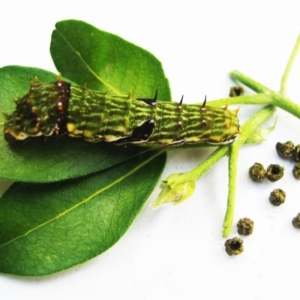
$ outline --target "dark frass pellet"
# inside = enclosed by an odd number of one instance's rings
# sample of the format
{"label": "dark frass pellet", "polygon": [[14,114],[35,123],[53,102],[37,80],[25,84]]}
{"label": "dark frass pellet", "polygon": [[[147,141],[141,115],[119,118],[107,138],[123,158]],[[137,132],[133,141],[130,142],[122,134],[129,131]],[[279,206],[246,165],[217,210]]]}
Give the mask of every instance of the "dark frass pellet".
{"label": "dark frass pellet", "polygon": [[300,180],[300,162],[296,163],[293,169],[293,171],[292,171],[295,178]]}
{"label": "dark frass pellet", "polygon": [[230,88],[230,91],[229,96],[232,97],[236,97],[244,95],[244,91],[243,87],[239,86],[234,86]]}
{"label": "dark frass pellet", "polygon": [[277,181],[283,177],[284,173],[284,167],[281,166],[277,164],[271,164],[267,169],[266,176],[269,181],[273,182]]}
{"label": "dark frass pellet", "polygon": [[293,152],[294,146],[293,142],[289,141],[285,142],[287,143],[282,143],[278,142],[276,145],[276,150],[279,156],[283,158],[287,158],[291,157]]}
{"label": "dark frass pellet", "polygon": [[249,170],[249,174],[251,179],[256,182],[262,182],[266,177],[266,171],[263,166],[262,164],[258,163],[254,163],[254,164]]}
{"label": "dark frass pellet", "polygon": [[284,203],[285,202],[286,194],[283,190],[279,189],[275,189],[275,190],[271,192],[269,199],[269,200],[273,205],[278,206]]}
{"label": "dark frass pellet", "polygon": [[247,236],[252,234],[253,232],[254,227],[254,223],[251,219],[247,218],[243,218],[239,220],[237,224],[238,233],[241,235],[245,235]]}
{"label": "dark frass pellet", "polygon": [[237,255],[241,254],[244,250],[243,245],[243,240],[240,238],[236,237],[231,239],[226,240],[225,245],[225,249],[228,255],[232,256],[233,255]]}
{"label": "dark frass pellet", "polygon": [[295,228],[300,229],[300,213],[298,213],[296,217],[293,218],[292,223]]}
{"label": "dark frass pellet", "polygon": [[294,147],[292,154],[293,159],[297,162],[300,162],[300,145],[298,145]]}

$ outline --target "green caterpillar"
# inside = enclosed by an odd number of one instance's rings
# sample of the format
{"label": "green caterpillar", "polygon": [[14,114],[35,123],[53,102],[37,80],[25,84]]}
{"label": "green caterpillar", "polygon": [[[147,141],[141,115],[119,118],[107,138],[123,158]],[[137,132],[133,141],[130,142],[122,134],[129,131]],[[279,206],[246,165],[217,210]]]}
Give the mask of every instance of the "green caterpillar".
{"label": "green caterpillar", "polygon": [[105,93],[95,91],[66,82],[59,79],[55,82],[45,83],[33,82],[29,91],[23,98],[16,101],[16,109],[11,115],[5,114],[6,120],[4,127],[5,138],[8,143],[12,143],[17,140],[23,140],[29,137],[46,136],[66,134],[72,137],[81,138],[90,142],[113,142],[119,145],[130,143],[144,145],[179,145],[185,143],[198,144],[202,143],[217,144],[227,144],[232,143],[239,132],[239,124],[237,116],[238,110],[228,110],[227,107],[221,108],[206,106],[206,101],[201,105],[193,105],[183,104],[181,99],[180,103],[159,101],[155,95],[154,99],[134,98],[130,96],[109,96]]}

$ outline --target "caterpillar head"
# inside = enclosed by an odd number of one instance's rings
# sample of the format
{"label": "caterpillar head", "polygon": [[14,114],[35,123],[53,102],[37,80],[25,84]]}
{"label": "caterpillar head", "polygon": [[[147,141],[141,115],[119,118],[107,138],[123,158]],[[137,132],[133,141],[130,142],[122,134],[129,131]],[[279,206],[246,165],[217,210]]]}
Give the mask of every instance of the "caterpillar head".
{"label": "caterpillar head", "polygon": [[43,135],[48,136],[52,135],[54,133],[61,134],[65,129],[66,125],[65,118],[69,93],[69,84],[68,84],[59,80],[57,82],[51,83],[41,84],[37,82],[31,85],[29,92],[22,98],[16,101],[16,110],[10,115],[4,113],[6,120],[4,127],[4,137],[9,144],[19,140],[23,140],[29,137],[34,137]]}
{"label": "caterpillar head", "polygon": [[7,118],[7,121],[5,122],[4,129],[4,136],[6,141],[11,144],[18,140],[23,140],[27,138],[28,136],[28,132],[27,134],[26,129],[24,132],[24,126],[21,117],[20,118],[16,112],[14,112],[14,113],[10,115],[5,115],[7,114],[3,113]]}

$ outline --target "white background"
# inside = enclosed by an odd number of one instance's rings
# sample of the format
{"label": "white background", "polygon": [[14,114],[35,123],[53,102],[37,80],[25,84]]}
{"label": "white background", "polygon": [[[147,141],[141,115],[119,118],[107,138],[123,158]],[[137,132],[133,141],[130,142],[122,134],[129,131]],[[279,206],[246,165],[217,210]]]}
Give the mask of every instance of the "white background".
{"label": "white background", "polygon": [[[243,147],[239,160],[235,222],[242,217],[249,217],[255,221],[255,230],[252,236],[244,238],[245,253],[236,257],[229,257],[224,250],[224,240],[221,234],[227,199],[227,162],[225,158],[199,181],[194,196],[189,200],[177,206],[169,205],[154,211],[150,205],[158,195],[159,187],[155,190],[138,217],[123,238],[107,252],[83,264],[53,275],[39,278],[26,278],[0,274],[1,299],[213,299],[299,299],[300,231],[292,227],[291,220],[300,210],[300,182],[294,179],[291,172],[293,164],[278,157],[274,150],[276,141],[293,140],[296,144],[300,143],[300,120],[277,109],[277,127],[266,142],[260,145]],[[300,1],[294,1],[114,1],[12,1],[0,0],[0,66],[13,64],[38,67],[56,72],[49,53],[50,36],[56,22],[65,19],[81,19],[99,28],[116,34],[150,51],[160,59],[171,84],[173,100],[178,101],[183,93],[186,103],[201,102],[206,94],[210,100],[227,97],[231,82],[227,75],[230,70],[237,69],[275,90],[279,89],[282,74],[300,28]],[[198,164],[209,154],[210,150],[195,149],[170,152],[167,169],[163,172],[162,179],[175,172],[188,170]],[[282,164],[286,171],[285,177],[276,183],[255,184],[248,177],[248,169],[256,160],[267,166],[272,163]],[[289,80],[288,94],[294,101],[300,103],[300,55]],[[286,203],[280,207],[273,207],[268,200],[269,193],[275,188],[283,188],[287,194]],[[241,122],[258,109],[242,105],[240,113]],[[230,237],[238,236],[235,226]],[[273,125],[274,117],[267,125]],[[3,182],[2,191],[7,184]]]}

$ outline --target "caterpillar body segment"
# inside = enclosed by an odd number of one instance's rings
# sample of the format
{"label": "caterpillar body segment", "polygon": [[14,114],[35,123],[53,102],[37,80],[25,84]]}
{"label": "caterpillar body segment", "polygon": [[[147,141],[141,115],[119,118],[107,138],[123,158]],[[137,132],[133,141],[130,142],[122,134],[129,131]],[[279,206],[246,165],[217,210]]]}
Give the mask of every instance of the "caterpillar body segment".
{"label": "caterpillar body segment", "polygon": [[127,96],[110,96],[104,93],[88,89],[59,79],[55,82],[43,83],[36,82],[31,84],[29,92],[23,97],[16,101],[16,110],[11,114],[6,116],[6,122],[4,128],[5,139],[10,143],[30,137],[67,134],[71,137],[82,138],[90,142],[112,142],[119,145],[130,143],[142,145],[178,145],[186,143],[201,144],[205,143],[214,144],[227,144],[232,143],[239,132],[239,122],[237,116],[237,110],[208,106],[205,102],[201,104],[183,104],[181,99],[180,103],[172,102],[157,101],[157,93],[154,99],[134,98]]}

